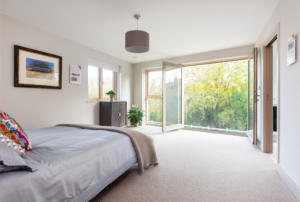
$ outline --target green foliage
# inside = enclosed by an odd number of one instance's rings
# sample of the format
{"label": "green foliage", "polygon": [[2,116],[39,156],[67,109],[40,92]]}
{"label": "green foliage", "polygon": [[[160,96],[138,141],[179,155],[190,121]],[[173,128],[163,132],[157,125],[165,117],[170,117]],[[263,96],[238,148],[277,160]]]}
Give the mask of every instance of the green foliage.
{"label": "green foliage", "polygon": [[[147,99],[147,111],[148,109],[147,117],[148,123],[157,122],[162,122],[162,99],[158,98],[151,98]],[[149,95],[161,95],[162,93],[162,72],[160,71],[156,71],[158,72],[150,72],[149,75],[148,80],[149,78],[149,90],[148,88]]]}
{"label": "green foliage", "polygon": [[[225,129],[247,131],[248,107],[248,60],[241,60],[239,61],[235,61],[195,66],[184,68],[184,113],[184,124],[189,125]],[[167,123],[176,124],[176,120],[178,123],[178,106],[180,106],[178,95],[178,89],[180,89],[180,78],[174,76],[169,86],[167,83],[167,94],[165,98],[167,102]],[[154,121],[161,122],[161,99],[154,99],[148,99],[148,121]],[[160,92],[161,86],[155,85],[155,78],[149,80],[149,90],[152,92]],[[252,84],[251,79],[250,84]]]}
{"label": "green foliage", "polygon": [[185,95],[185,125],[208,126],[212,128],[219,128],[235,130],[247,130],[247,104],[248,98],[247,94],[248,86],[248,68],[246,59],[241,61],[236,61],[212,64],[190,67],[185,69],[185,81],[184,85]]}
{"label": "green foliage", "polygon": [[99,94],[99,91],[97,87],[98,81],[98,79],[94,77],[90,77],[88,80],[88,97],[91,98],[97,98],[99,97],[98,92]]}
{"label": "green foliage", "polygon": [[130,122],[137,123],[141,122],[143,117],[145,116],[145,111],[143,110],[139,111],[138,108],[133,108],[133,109],[128,111],[128,115],[127,116],[130,121]]}
{"label": "green foliage", "polygon": [[147,116],[148,122],[149,124],[151,121],[158,122],[162,122],[162,99],[152,98],[150,98],[149,97],[147,106],[148,112]]}
{"label": "green foliage", "polygon": [[112,98],[117,94],[112,90],[108,91],[106,94],[107,96],[108,94],[110,98]]}

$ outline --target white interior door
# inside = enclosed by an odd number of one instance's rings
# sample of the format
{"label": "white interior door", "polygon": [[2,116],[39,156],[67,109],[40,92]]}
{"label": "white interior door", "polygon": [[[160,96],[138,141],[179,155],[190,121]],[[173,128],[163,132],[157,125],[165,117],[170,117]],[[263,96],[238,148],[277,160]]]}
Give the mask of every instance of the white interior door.
{"label": "white interior door", "polygon": [[163,94],[163,118],[162,120],[163,124],[162,130],[163,132],[183,128],[184,126],[184,87],[183,78],[184,78],[182,65],[163,62],[162,80]]}

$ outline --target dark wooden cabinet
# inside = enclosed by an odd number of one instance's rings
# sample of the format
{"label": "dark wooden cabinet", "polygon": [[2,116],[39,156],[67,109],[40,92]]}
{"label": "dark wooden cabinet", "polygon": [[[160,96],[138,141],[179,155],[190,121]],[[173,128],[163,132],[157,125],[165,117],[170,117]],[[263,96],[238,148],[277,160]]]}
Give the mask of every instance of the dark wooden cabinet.
{"label": "dark wooden cabinet", "polygon": [[100,117],[99,118],[100,122],[99,125],[106,126],[111,126],[122,127],[127,125],[127,102],[125,101],[100,101],[99,115]]}

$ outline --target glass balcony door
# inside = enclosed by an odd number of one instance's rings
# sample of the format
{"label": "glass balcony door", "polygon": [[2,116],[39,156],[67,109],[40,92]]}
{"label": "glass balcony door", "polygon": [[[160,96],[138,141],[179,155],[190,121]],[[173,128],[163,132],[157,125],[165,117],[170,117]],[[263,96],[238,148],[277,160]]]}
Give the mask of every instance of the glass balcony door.
{"label": "glass balcony door", "polygon": [[248,104],[247,131],[247,135],[251,143],[256,144],[257,136],[257,85],[257,65],[256,61],[257,49],[255,48],[251,54],[250,54],[248,62]]}
{"label": "glass balcony door", "polygon": [[184,93],[183,72],[182,65],[175,64],[163,62],[163,77],[162,81],[163,91],[163,117],[162,122],[163,120],[163,124],[162,132],[183,128],[184,126]]}

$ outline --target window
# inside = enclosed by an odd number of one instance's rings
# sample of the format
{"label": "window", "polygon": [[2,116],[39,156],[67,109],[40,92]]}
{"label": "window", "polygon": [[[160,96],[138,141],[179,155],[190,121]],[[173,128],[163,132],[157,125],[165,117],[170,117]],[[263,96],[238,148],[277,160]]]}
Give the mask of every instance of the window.
{"label": "window", "polygon": [[247,129],[248,109],[248,86],[248,73],[248,59],[242,59],[239,60],[220,62],[190,66],[184,68],[184,120],[185,128],[213,131],[218,131],[242,134],[246,134]]}
{"label": "window", "polygon": [[111,90],[114,90],[113,79],[114,81],[113,74],[114,74],[113,71],[104,69],[102,71],[103,79],[102,77],[103,81],[102,84],[103,88],[102,95],[103,98],[109,98],[108,94],[107,96],[106,93],[107,92]]}
{"label": "window", "polygon": [[[109,96],[105,94],[107,92],[111,90],[112,90],[117,93],[117,72],[113,72],[113,71],[96,67],[92,66],[88,66],[88,100],[91,101],[105,100],[109,100]],[[115,95],[114,100],[116,100],[117,99]]]}
{"label": "window", "polygon": [[146,124],[153,125],[162,125],[162,69],[152,69],[150,70],[146,70],[146,116],[147,116],[146,120]]}
{"label": "window", "polygon": [[[248,86],[248,70],[248,58],[238,58],[236,59],[221,61],[216,61],[208,63],[203,63],[188,65],[184,66],[184,77],[183,81],[184,85],[184,122],[185,128],[195,129],[209,131],[216,131],[241,134],[246,134],[248,117]],[[162,125],[162,69],[146,70],[145,102],[146,108],[146,124],[153,125]],[[177,79],[173,79],[166,78],[166,89],[178,89]],[[169,111],[165,117],[172,122],[176,122],[173,117],[178,118],[177,111]],[[178,105],[175,98],[167,105]]]}

